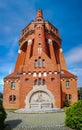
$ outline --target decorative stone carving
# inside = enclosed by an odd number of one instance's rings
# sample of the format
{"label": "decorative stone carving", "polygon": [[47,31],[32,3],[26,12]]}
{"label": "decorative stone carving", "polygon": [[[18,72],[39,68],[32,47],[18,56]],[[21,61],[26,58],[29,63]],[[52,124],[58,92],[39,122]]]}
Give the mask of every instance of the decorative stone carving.
{"label": "decorative stone carving", "polygon": [[60,50],[61,53],[63,51],[61,47]]}
{"label": "decorative stone carving", "polygon": [[44,71],[43,76],[46,77],[47,75],[46,71],[45,73]]}
{"label": "decorative stone carving", "polygon": [[38,76],[41,77],[41,72],[39,72]]}
{"label": "decorative stone carving", "polygon": [[42,91],[34,93],[31,97],[30,103],[34,103],[43,102],[50,102],[50,98],[48,94],[44,92],[40,92]]}
{"label": "decorative stone carving", "polygon": [[32,43],[32,39],[29,39],[28,41],[28,45],[31,45]]}
{"label": "decorative stone carving", "polygon": [[35,71],[33,74],[33,77],[36,77],[37,75],[37,73]]}
{"label": "decorative stone carving", "polygon": [[52,94],[47,88],[47,85],[45,88],[45,85],[43,90],[43,86],[41,87],[33,87],[33,88],[26,97],[25,104],[26,104],[25,109],[34,109],[32,110],[37,109],[35,110],[40,109],[47,109],[45,108],[49,109],[47,108],[52,108],[53,104],[55,103],[54,98]]}
{"label": "decorative stone carving", "polygon": [[50,39],[48,39],[48,44],[52,44],[52,40]]}
{"label": "decorative stone carving", "polygon": [[19,48],[18,53],[21,54],[21,50]]}

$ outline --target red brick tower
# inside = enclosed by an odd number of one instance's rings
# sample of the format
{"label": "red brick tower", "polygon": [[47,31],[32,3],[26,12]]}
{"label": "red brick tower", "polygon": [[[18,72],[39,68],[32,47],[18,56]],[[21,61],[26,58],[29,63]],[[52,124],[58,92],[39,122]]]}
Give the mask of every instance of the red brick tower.
{"label": "red brick tower", "polygon": [[61,39],[57,28],[47,21],[44,21],[43,17],[42,10],[38,10],[36,16],[36,20],[30,23],[23,29],[19,42],[20,50],[19,48],[18,54],[17,63],[16,61],[15,69],[13,73],[4,78],[4,89],[3,104],[5,108],[10,109],[10,108],[17,109],[21,108],[34,109],[43,109],[55,107],[60,108],[64,106],[64,103],[66,99],[68,99],[70,104],[73,104],[76,100],[77,102],[77,76],[69,72],[68,72],[63,54],[62,49],[61,43]]}

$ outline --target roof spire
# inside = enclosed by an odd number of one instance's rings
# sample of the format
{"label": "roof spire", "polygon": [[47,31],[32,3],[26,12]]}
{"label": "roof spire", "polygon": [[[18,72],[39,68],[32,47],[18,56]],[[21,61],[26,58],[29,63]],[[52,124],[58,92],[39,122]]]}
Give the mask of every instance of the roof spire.
{"label": "roof spire", "polygon": [[43,14],[41,9],[39,10],[37,10],[36,15],[36,21],[42,21],[43,19]]}

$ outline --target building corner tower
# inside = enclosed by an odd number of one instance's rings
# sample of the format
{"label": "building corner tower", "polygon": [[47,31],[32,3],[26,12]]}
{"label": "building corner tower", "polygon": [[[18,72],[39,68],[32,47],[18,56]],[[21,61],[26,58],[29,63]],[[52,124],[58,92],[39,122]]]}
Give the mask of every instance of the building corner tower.
{"label": "building corner tower", "polygon": [[6,109],[17,109],[21,108],[32,109],[43,109],[56,108],[60,108],[64,107],[64,104],[66,99],[68,100],[70,104],[72,104],[77,101],[77,76],[69,72],[67,68],[62,50],[61,41],[61,39],[57,28],[54,26],[48,21],[44,21],[43,16],[42,10],[38,10],[36,14],[36,19],[27,25],[23,30],[20,37],[19,42],[19,48],[18,55],[14,71],[13,73],[9,75],[4,78],[4,85],[3,100],[3,104]]}

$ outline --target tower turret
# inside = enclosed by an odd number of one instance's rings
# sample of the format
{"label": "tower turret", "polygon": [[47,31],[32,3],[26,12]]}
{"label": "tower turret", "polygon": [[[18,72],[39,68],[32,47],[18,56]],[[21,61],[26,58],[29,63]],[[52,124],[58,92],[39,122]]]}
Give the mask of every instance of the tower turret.
{"label": "tower turret", "polygon": [[42,21],[43,19],[43,15],[42,10],[38,10],[36,13],[36,21]]}

